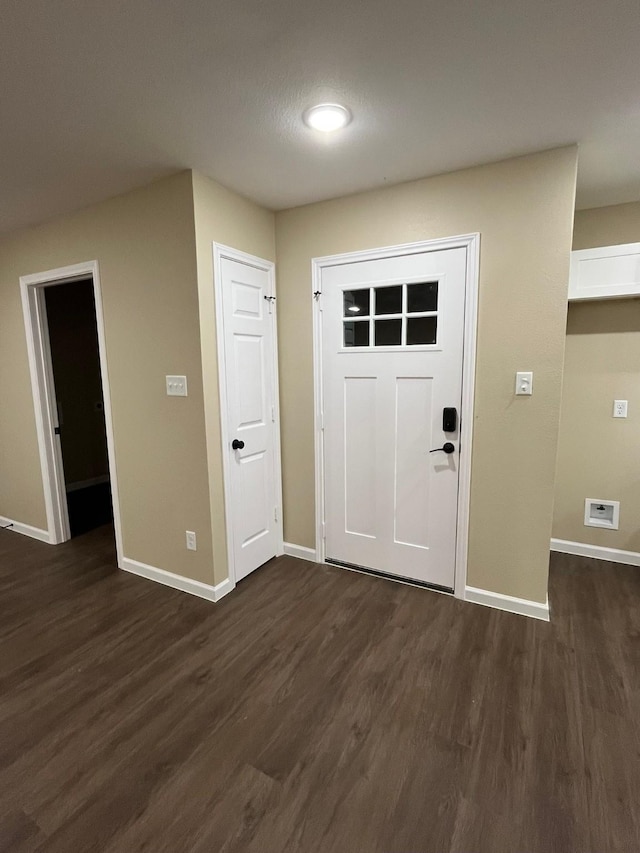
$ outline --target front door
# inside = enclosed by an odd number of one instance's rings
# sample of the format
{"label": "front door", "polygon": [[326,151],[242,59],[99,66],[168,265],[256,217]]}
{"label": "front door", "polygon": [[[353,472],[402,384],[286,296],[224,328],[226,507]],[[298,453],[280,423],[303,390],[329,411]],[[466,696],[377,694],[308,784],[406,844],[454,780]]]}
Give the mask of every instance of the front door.
{"label": "front door", "polygon": [[366,568],[450,590],[454,587],[459,469],[459,414],[461,406],[465,291],[466,248],[455,248],[325,267],[322,272],[322,309],[326,559],[331,562]]}
{"label": "front door", "polygon": [[220,260],[220,290],[222,297],[226,399],[227,446],[222,451],[228,455],[227,512],[230,520],[231,540],[227,546],[232,550],[236,581],[241,580],[280,551],[281,529],[279,475],[277,468],[279,434],[277,422],[277,392],[275,346],[275,298],[273,292],[273,264],[255,258],[255,265],[223,256]]}

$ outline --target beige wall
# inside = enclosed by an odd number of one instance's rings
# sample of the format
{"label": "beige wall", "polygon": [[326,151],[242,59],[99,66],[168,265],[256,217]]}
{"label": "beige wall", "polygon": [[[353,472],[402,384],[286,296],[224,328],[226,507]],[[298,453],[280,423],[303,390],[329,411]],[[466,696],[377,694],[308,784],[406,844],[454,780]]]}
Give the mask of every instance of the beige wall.
{"label": "beige wall", "polygon": [[[191,173],[185,172],[49,223],[0,238],[0,386],[4,390],[0,418],[0,514],[25,523],[46,528],[44,502],[19,288],[19,276],[97,258],[100,267],[125,557],[208,583],[213,582],[211,530],[206,456],[192,184]],[[164,374],[187,374],[190,394],[186,399],[166,397]],[[185,550],[185,529],[198,532],[198,552]]]}
{"label": "beige wall", "polygon": [[[537,601],[546,599],[565,328],[569,253],[571,242],[577,159],[576,148],[569,147],[277,213],[276,217],[285,540],[308,547],[315,546],[314,495],[312,319],[310,264],[312,257],[479,231],[481,235],[480,298],[468,585]],[[519,369],[535,371],[535,395],[530,398],[513,398],[514,374]]]}
{"label": "beige wall", "polygon": [[576,211],[573,239],[573,249],[577,250],[636,242],[640,242],[640,202]]}
{"label": "beige wall", "polygon": [[[640,552],[640,523],[638,519],[640,492],[638,433],[640,422],[640,298],[573,303],[569,306],[553,532],[554,538]],[[640,202],[576,212],[574,232],[574,250],[640,241]],[[585,498],[621,500],[620,529],[616,531],[587,527],[583,522]],[[623,420],[611,417],[613,399],[628,399],[630,416]]]}
{"label": "beige wall", "polygon": [[274,214],[228,190],[207,177],[194,172],[193,179],[200,320],[200,333],[206,419],[207,461],[209,479],[215,582],[219,584],[227,575],[227,564],[221,446],[215,310],[212,255],[212,242],[217,242],[271,261],[275,261]]}

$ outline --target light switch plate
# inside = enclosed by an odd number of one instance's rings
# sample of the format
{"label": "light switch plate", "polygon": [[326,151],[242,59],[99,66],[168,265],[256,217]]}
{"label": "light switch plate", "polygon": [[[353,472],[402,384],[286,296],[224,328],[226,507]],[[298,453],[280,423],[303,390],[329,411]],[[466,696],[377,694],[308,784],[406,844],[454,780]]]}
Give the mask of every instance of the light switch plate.
{"label": "light switch plate", "polygon": [[169,376],[166,376],[166,393],[170,396],[187,396],[187,380],[186,376],[181,376],[175,375]]}
{"label": "light switch plate", "polygon": [[532,394],[533,376],[532,372],[516,372],[515,395],[524,395],[528,396]]}
{"label": "light switch plate", "polygon": [[613,418],[627,418],[628,406],[628,400],[614,400],[613,409]]}

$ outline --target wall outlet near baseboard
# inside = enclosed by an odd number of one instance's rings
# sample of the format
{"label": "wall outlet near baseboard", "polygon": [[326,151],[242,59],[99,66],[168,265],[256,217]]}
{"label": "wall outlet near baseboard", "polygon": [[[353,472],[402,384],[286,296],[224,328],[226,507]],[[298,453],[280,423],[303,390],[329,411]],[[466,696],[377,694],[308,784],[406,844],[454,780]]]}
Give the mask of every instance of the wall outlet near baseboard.
{"label": "wall outlet near baseboard", "polygon": [[186,548],[189,550],[196,551],[197,549],[196,533],[192,531],[186,531]]}
{"label": "wall outlet near baseboard", "polygon": [[613,501],[587,498],[585,501],[585,509],[584,522],[585,526],[597,527],[615,530],[619,530],[619,521],[620,501]]}

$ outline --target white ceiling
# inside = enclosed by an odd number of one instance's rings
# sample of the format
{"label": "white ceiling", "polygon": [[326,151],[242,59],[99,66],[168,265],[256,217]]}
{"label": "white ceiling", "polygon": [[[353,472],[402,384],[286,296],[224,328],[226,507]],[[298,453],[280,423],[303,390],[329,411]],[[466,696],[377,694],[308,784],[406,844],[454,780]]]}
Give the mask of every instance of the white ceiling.
{"label": "white ceiling", "polygon": [[[634,0],[359,0],[21,0],[6,0],[0,18],[0,230],[6,230],[84,206],[182,168],[192,167],[271,208],[282,208],[577,141],[581,143],[578,207],[589,207],[640,199],[640,1]],[[337,100],[351,107],[355,121],[344,131],[328,139],[301,125],[303,109],[321,100]]]}

